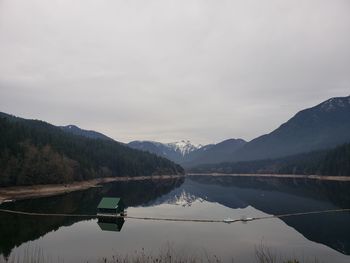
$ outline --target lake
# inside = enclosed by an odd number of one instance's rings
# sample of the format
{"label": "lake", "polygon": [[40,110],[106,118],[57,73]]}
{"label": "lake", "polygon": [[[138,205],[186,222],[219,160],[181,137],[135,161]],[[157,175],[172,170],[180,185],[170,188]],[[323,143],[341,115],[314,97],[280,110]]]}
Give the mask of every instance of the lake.
{"label": "lake", "polygon": [[[94,262],[105,257],[110,258],[114,255],[132,254],[136,251],[154,254],[169,247],[182,255],[197,255],[204,258],[215,255],[225,262],[255,262],[255,250],[261,246],[268,248],[279,257],[297,257],[310,262],[316,258],[321,262],[350,262],[350,212],[337,212],[258,220],[244,223],[238,222],[229,224],[221,222],[181,222],[145,220],[126,218],[124,222],[120,221],[112,223],[100,222],[95,218],[39,216],[29,216],[0,213],[0,257],[7,259],[25,256],[30,250],[39,251],[52,262]],[[14,203],[1,204],[1,208],[33,212],[79,214],[95,214],[98,203],[105,196],[117,196],[122,198],[127,206],[127,216],[146,217],[198,219],[212,219],[221,220],[226,218],[259,217],[299,212],[345,208],[350,208],[350,183],[299,179],[257,178],[218,176],[194,176],[190,177],[154,181],[150,180],[111,183],[100,187],[58,196],[18,201]]]}

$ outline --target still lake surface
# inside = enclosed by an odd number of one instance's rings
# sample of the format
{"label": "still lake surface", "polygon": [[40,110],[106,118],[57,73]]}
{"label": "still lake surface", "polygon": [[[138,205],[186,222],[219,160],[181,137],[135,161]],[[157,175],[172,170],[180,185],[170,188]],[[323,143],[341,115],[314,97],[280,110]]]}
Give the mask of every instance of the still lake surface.
{"label": "still lake surface", "polygon": [[[38,249],[53,262],[93,262],[102,258],[135,253],[136,250],[155,254],[169,246],[179,253],[193,255],[217,255],[225,262],[255,262],[255,248],[262,244],[281,257],[295,256],[309,261],[316,258],[321,262],[350,262],[350,212],[339,213],[318,214],[260,220],[246,223],[238,222],[230,224],[220,223],[175,222],[129,219],[117,224],[99,224],[97,219],[58,217],[47,217],[15,215],[0,213],[0,257],[11,258],[25,255],[26,251]],[[216,219],[250,217],[343,208],[350,208],[350,183],[296,179],[194,176],[184,178],[150,181],[116,182],[100,187],[59,196],[18,201],[1,205],[2,208],[33,212],[81,214],[95,214],[100,199],[105,196],[121,196],[128,207],[127,212],[129,216],[200,219]]]}

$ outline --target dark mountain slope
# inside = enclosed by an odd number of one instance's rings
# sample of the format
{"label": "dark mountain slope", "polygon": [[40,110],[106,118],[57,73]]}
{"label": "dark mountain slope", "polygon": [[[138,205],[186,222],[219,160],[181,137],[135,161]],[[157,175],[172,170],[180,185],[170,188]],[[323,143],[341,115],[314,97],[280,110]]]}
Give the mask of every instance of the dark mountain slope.
{"label": "dark mountain slope", "polygon": [[155,174],[178,174],[183,173],[183,169],[179,166],[164,158],[148,153],[132,149],[117,142],[99,139],[92,139],[67,133],[55,126],[41,121],[18,118],[5,114],[0,114],[0,185],[25,185],[55,183],[64,183],[76,180],[85,180],[99,177],[114,176],[149,176]]}
{"label": "dark mountain slope", "polygon": [[102,139],[106,140],[113,141],[113,139],[101,133],[91,130],[85,130],[78,127],[74,125],[68,125],[66,126],[58,126],[64,131],[73,134],[82,136],[93,139]]}
{"label": "dark mountain slope", "polygon": [[298,113],[291,119],[269,134],[261,136],[249,142],[236,152],[231,158],[232,161],[238,161],[255,160],[281,157],[316,150],[330,148],[346,142],[350,142],[350,96],[330,99],[314,107],[302,111]]}
{"label": "dark mountain slope", "polygon": [[130,148],[131,148],[144,151],[149,152],[168,159],[173,161],[177,163],[180,163],[183,157],[184,156],[180,153],[169,147],[165,144],[159,142],[147,141],[133,141],[127,144]]}
{"label": "dark mountain slope", "polygon": [[[55,126],[57,127],[64,131],[68,133],[85,137],[93,139],[103,139],[107,140],[114,141],[113,139],[99,132],[91,130],[85,130],[78,127],[74,125],[69,125],[65,126]],[[10,121],[17,122],[24,122],[28,120],[23,118],[22,118],[11,115],[6,113],[0,112],[0,118],[2,117],[6,118]]]}
{"label": "dark mountain slope", "polygon": [[196,165],[202,164],[219,163],[224,161],[228,161],[235,152],[239,149],[243,147],[246,143],[243,139],[228,139],[217,144],[205,146],[195,151],[190,154],[185,162],[181,163],[184,167],[192,167]]}
{"label": "dark mountain slope", "polygon": [[201,173],[205,173],[209,172],[213,173],[246,174],[260,173],[275,174],[287,174],[310,175],[344,176],[350,176],[350,144],[345,144],[330,150],[323,150],[289,156],[284,158],[235,162],[231,163],[207,164],[198,166],[191,169],[192,172]]}

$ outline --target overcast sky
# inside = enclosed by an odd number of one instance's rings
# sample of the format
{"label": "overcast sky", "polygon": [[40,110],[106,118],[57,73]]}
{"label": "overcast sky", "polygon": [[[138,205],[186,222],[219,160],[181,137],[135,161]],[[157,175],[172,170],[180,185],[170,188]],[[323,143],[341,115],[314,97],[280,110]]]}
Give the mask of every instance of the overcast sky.
{"label": "overcast sky", "polygon": [[196,143],[214,143],[224,139],[241,137],[248,140],[273,130],[300,110],[335,96],[345,96],[350,94],[350,0],[344,0],[187,0],[49,0],[0,0],[0,111],[24,117],[44,120],[57,125],[75,124],[83,128],[97,130],[123,142],[134,140],[153,140],[165,142],[188,139]]}

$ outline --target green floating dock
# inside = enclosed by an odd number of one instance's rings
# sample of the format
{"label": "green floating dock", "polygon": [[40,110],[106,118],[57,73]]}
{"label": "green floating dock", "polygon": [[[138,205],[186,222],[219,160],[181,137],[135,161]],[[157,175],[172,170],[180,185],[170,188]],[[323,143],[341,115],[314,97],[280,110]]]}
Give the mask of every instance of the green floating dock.
{"label": "green floating dock", "polygon": [[125,212],[125,205],[121,199],[122,198],[114,197],[106,197],[102,198],[97,208],[97,216],[100,217],[112,217],[123,216]]}

